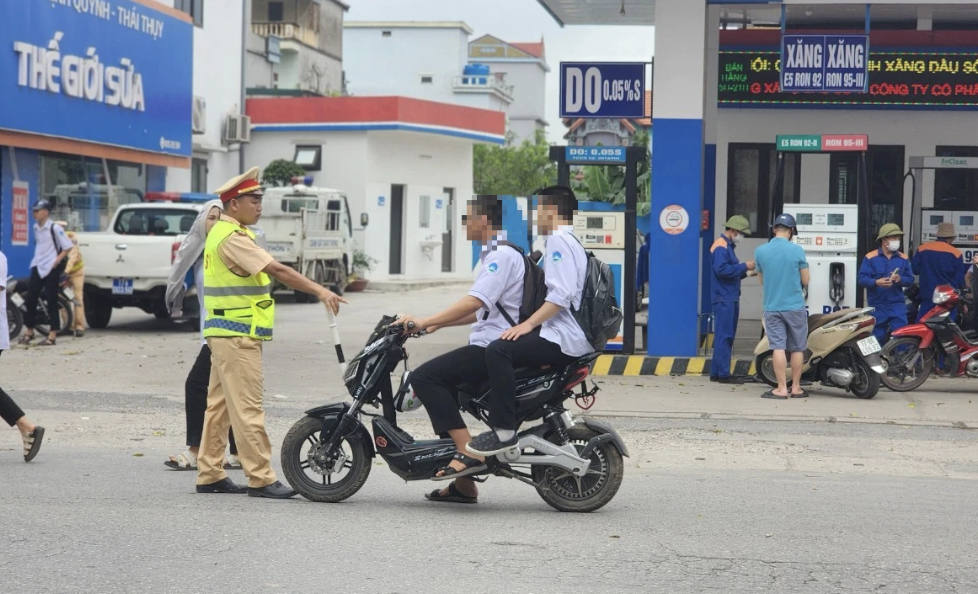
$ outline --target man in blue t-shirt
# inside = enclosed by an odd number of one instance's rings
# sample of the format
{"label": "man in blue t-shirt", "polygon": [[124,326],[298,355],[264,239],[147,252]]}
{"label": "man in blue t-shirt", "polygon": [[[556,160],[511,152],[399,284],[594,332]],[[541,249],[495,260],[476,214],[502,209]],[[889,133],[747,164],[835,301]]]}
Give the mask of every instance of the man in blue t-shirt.
{"label": "man in blue t-shirt", "polygon": [[[770,242],[757,248],[755,255],[756,270],[763,289],[764,325],[773,354],[773,364],[779,387],[763,393],[762,398],[782,399],[807,397],[807,393],[801,387],[801,376],[808,335],[808,318],[803,290],[808,284],[810,276],[804,249],[789,240],[797,233],[796,221],[791,214],[781,214],[775,220],[773,228],[775,236]],[[792,373],[792,386],[790,392],[786,385],[787,360],[786,352],[790,353]]]}

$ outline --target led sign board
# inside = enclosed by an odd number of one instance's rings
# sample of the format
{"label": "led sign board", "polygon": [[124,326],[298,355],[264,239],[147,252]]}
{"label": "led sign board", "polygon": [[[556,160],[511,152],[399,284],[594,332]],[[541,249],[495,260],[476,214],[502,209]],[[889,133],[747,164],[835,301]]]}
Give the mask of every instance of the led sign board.
{"label": "led sign board", "polygon": [[741,51],[721,50],[719,60],[719,78],[718,101],[720,106],[772,106],[799,105],[815,107],[852,106],[895,106],[940,108],[945,107],[978,107],[978,52],[901,52],[879,51],[870,52],[867,92],[863,94],[824,92],[786,93],[780,89],[780,56],[777,50]]}

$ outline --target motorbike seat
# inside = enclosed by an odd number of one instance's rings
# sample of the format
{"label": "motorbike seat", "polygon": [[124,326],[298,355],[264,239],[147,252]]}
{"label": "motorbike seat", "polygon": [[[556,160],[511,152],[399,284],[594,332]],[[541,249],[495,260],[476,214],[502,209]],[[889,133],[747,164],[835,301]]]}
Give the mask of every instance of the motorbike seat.
{"label": "motorbike seat", "polygon": [[[544,367],[523,367],[515,369],[515,376],[517,381],[533,378],[548,374],[559,369],[551,364]],[[480,382],[472,382],[458,385],[457,389],[462,392],[471,396],[478,397],[486,393],[489,389],[489,382],[488,380]],[[572,362],[563,368],[563,370],[572,369],[578,369],[582,367],[589,366],[593,361],[597,359],[598,353],[592,353],[581,357]]]}
{"label": "motorbike seat", "polygon": [[826,314],[816,314],[809,316],[809,334],[833,321],[838,319],[850,312],[843,310]]}

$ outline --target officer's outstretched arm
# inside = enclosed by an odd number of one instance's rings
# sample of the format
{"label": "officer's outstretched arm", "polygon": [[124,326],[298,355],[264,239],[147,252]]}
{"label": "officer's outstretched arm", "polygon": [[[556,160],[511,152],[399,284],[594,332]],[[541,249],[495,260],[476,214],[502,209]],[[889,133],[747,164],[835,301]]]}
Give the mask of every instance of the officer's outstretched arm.
{"label": "officer's outstretched arm", "polygon": [[309,279],[292,268],[273,260],[263,269],[264,273],[274,278],[292,289],[315,295],[335,313],[339,311],[339,303],[347,303],[347,301],[338,296],[331,291]]}

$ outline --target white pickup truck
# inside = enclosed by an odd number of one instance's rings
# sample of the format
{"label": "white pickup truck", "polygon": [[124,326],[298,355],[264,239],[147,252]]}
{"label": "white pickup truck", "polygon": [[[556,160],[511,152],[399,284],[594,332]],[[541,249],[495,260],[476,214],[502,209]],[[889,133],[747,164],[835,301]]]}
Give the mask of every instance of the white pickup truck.
{"label": "white pickup truck", "polygon": [[[88,324],[94,328],[105,328],[109,323],[114,308],[137,307],[162,319],[171,317],[165,305],[166,283],[176,251],[204,205],[184,202],[131,203],[119,207],[105,232],[76,234],[85,264],[85,301]],[[191,291],[186,298],[183,310],[188,317],[197,317],[199,310],[196,293]]]}

